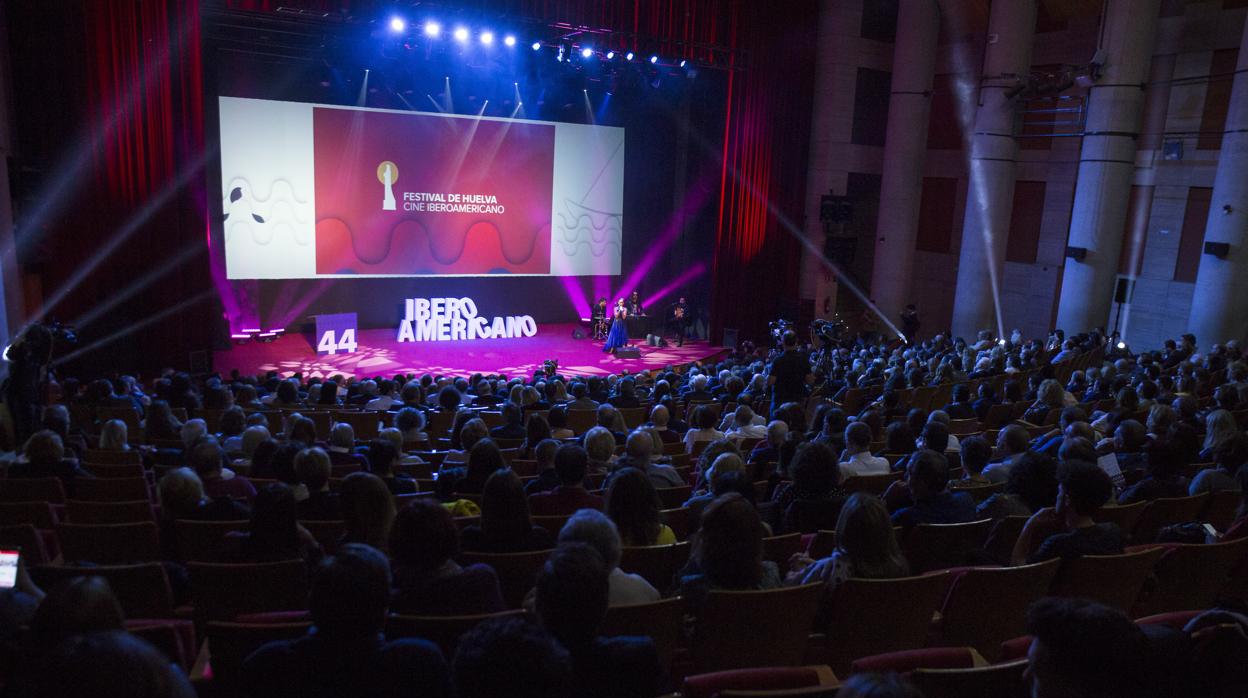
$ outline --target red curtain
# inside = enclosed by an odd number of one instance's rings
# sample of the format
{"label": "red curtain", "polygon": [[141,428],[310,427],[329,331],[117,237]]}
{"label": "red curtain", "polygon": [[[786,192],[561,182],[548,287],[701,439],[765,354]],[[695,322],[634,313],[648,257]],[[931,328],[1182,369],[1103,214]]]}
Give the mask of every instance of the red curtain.
{"label": "red curtain", "polygon": [[816,3],[809,0],[792,0],[783,14],[767,8],[765,3],[745,2],[739,6],[733,33],[734,44],[749,61],[730,75],[723,142],[723,169],[711,298],[711,340],[721,339],[723,327],[739,329],[744,337],[757,337],[785,304],[795,307],[799,288],[801,245],[799,240],[804,201],[813,89]]}

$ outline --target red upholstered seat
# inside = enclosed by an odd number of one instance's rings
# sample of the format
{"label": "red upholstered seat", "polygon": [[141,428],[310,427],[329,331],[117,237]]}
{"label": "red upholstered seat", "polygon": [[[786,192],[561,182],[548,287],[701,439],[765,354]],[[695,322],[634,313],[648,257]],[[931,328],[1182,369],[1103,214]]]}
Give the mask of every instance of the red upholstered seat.
{"label": "red upholstered seat", "polygon": [[741,669],[702,674],[686,677],[681,694],[685,698],[711,698],[726,690],[780,690],[805,688],[815,686],[834,686],[838,681],[828,666],[810,666],[776,667]]}
{"label": "red upholstered seat", "polygon": [[986,665],[986,660],[971,647],[938,647],[900,651],[881,654],[860,658],[851,663],[850,673],[900,673],[907,674],[918,668],[955,669]]}

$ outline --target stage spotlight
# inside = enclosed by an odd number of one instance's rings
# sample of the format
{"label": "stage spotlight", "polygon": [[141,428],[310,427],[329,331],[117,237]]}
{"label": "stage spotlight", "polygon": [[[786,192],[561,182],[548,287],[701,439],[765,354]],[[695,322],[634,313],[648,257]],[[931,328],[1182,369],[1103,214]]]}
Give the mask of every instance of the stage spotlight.
{"label": "stage spotlight", "polygon": [[652,64],[657,64],[657,63],[659,59],[657,55],[652,55],[648,61]]}
{"label": "stage spotlight", "polygon": [[608,51],[606,55],[606,59],[609,60],[613,60],[615,56],[615,52],[613,51]]}
{"label": "stage spotlight", "polygon": [[565,49],[561,44],[558,49],[557,58],[556,56],[558,62],[563,62]]}
{"label": "stage spotlight", "polygon": [[1006,340],[1002,338],[998,340],[998,345],[1003,346],[1007,345],[1006,344]]}
{"label": "stage spotlight", "polygon": [[494,41],[494,34],[489,31],[484,31],[480,36],[480,40],[483,45],[492,45]]}
{"label": "stage spotlight", "polygon": [[628,61],[632,61],[634,58],[634,53],[630,51],[626,53],[625,58]]}
{"label": "stage spotlight", "polygon": [[679,63],[679,67],[681,68],[685,68],[686,67],[687,61],[682,59]]}
{"label": "stage spotlight", "polygon": [[580,51],[582,58],[587,59],[593,56],[594,50],[589,47],[585,47]]}
{"label": "stage spotlight", "polygon": [[516,44],[516,40],[515,36],[511,35],[506,35],[503,42],[507,47],[514,47]]}
{"label": "stage spotlight", "polygon": [[541,43],[537,41],[536,41],[531,44],[531,49],[534,51],[538,51],[541,47]]}
{"label": "stage spotlight", "polygon": [[406,29],[406,22],[402,17],[394,16],[389,20],[389,26],[392,31],[396,33],[403,33]]}
{"label": "stage spotlight", "polygon": [[439,23],[434,21],[427,21],[424,26],[424,34],[429,37],[434,38],[438,37],[440,35],[441,27]]}
{"label": "stage spotlight", "polygon": [[466,42],[469,37],[469,32],[467,28],[461,26],[456,28],[453,33],[454,39],[460,42]]}
{"label": "stage spotlight", "polygon": [[1119,341],[1116,346],[1119,350],[1123,350],[1127,346],[1125,342]]}

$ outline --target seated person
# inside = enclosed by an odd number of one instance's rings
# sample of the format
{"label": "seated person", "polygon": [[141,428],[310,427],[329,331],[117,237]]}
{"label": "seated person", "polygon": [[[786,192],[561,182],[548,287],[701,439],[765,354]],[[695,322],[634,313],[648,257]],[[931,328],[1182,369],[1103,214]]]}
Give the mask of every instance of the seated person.
{"label": "seated person", "polygon": [[584,694],[573,691],[573,670],[568,651],[542,627],[526,619],[507,617],[479,622],[461,638],[454,657],[453,666],[457,698],[570,698]]}
{"label": "seated person", "polygon": [[466,527],[461,534],[461,541],[464,550],[480,552],[502,553],[544,550],[553,548],[553,537],[546,529],[532,524],[528,501],[522,482],[513,471],[508,469],[495,471],[487,480],[482,492],[480,524]]}
{"label": "seated person", "polygon": [[1050,457],[1028,451],[1015,461],[1003,490],[993,494],[977,506],[976,518],[1002,519],[1008,516],[1031,516],[1035,511],[1052,505],[1056,498],[1058,489],[1057,472],[1057,461]]}
{"label": "seated person", "polygon": [[825,529],[833,529],[845,500],[845,495],[841,488],[841,475],[830,447],[816,443],[807,443],[799,446],[791,467],[792,480],[787,492],[777,493],[776,500],[780,516],[780,528],[782,533],[813,533]]}
{"label": "seated person", "polygon": [[1146,469],[1147,464],[1146,449],[1148,445],[1146,430],[1143,424],[1133,419],[1125,419],[1118,424],[1113,433],[1113,438],[1101,442],[1098,446],[1098,451],[1105,452],[1112,451],[1115,455],[1120,470],[1126,475],[1130,473],[1143,473]]}
{"label": "seated person", "polygon": [[789,431],[787,423],[779,420],[773,420],[767,425],[765,438],[748,455],[747,462],[752,465],[757,464],[774,463],[779,461],[780,449],[785,444]]}
{"label": "seated person", "polygon": [[353,465],[362,471],[368,469],[368,462],[366,458],[354,452],[355,438],[353,427],[349,423],[339,422],[332,427],[328,446],[326,450],[332,466],[344,466]]}
{"label": "seated person", "polygon": [[1181,474],[1181,468],[1185,466],[1187,461],[1181,454],[1182,446],[1174,439],[1162,438],[1153,441],[1147,451],[1147,476],[1118,495],[1118,502],[1121,506],[1139,501],[1149,501],[1160,498],[1174,498],[1188,496],[1189,480]]}
{"label": "seated person", "polygon": [[605,511],[618,528],[624,545],[635,546],[669,545],[676,542],[675,533],[661,520],[661,503],[655,487],[645,473],[634,468],[624,468],[616,473],[608,489],[605,505]]}
{"label": "seated person", "polygon": [[650,411],[650,425],[660,436],[664,444],[678,443],[682,441],[682,436],[669,428],[670,415],[667,408],[662,405],[657,405]]}
{"label": "seated person", "polygon": [[869,449],[871,444],[872,434],[870,427],[865,423],[856,421],[850,424],[845,430],[845,437],[846,447],[840,458],[839,468],[840,472],[840,479],[844,480],[854,476],[869,475],[882,475],[890,472],[890,463],[886,458],[878,457],[871,454]]}
{"label": "seated person", "polygon": [[739,405],[733,414],[732,423],[725,435],[730,439],[737,441],[749,439],[761,439],[766,437],[766,426],[755,423],[755,416],[753,411],[749,406]]}
{"label": "seated person", "polygon": [[553,439],[545,439],[537,444],[534,450],[534,459],[536,463],[537,478],[529,481],[525,486],[526,492],[530,497],[538,493],[551,491],[560,485],[560,479],[554,465],[555,458],[559,447],[561,446],[560,442]]}
{"label": "seated person", "polygon": [[[952,493],[947,489],[948,479],[948,464],[944,455],[928,448],[916,452],[909,462],[904,483],[908,490],[913,503],[894,512],[892,518],[894,525],[909,527],[922,523],[942,524],[971,522],[975,517],[975,501],[971,495],[963,492]],[[895,482],[891,489],[899,484]]]}
{"label": "seated person", "polygon": [[1238,434],[1222,444],[1214,453],[1215,467],[1201,470],[1192,480],[1189,486],[1189,495],[1196,495],[1203,492],[1232,491],[1240,491],[1241,486],[1237,474],[1248,459],[1248,436]]}
{"label": "seated person", "polygon": [[952,402],[942,408],[942,411],[949,415],[949,418],[959,420],[977,418],[974,406],[971,401],[970,388],[968,384],[962,383],[954,386],[952,390]]}
{"label": "seated person", "polygon": [[232,498],[250,500],[256,496],[257,490],[246,477],[236,475],[232,470],[224,467],[224,452],[214,437],[209,436],[201,438],[188,449],[188,465],[195,470],[203,483],[206,494],[210,497],[218,497],[227,496]]}
{"label": "seated person", "polygon": [[[1086,555],[1110,555],[1123,553],[1124,536],[1118,525],[1111,523],[1096,523],[1092,518],[1111,497],[1113,489],[1109,476],[1097,466],[1089,462],[1073,460],[1063,463],[1059,470],[1059,488],[1055,506],[1039,509],[1026,523],[1016,543],[1012,556],[1012,564],[1029,564],[1059,557],[1064,559]],[[1047,535],[1036,549],[1035,544],[1041,535]]]}
{"label": "seated person", "polygon": [[1013,462],[1029,450],[1028,431],[1020,425],[1010,424],[999,432],[993,461],[987,466],[982,471],[985,478],[994,483],[1007,481]]}
{"label": "seated person", "polygon": [[24,448],[25,462],[17,462],[8,467],[6,476],[14,478],[31,478],[54,477],[60,478],[68,496],[74,498],[74,479],[78,477],[91,477],[91,473],[81,468],[77,459],[66,458],[63,440],[54,432],[46,429],[35,432],[27,441]]}
{"label": "seated person", "polygon": [[560,545],[552,554],[537,577],[535,606],[540,623],[568,650],[572,661],[574,681],[580,694],[606,697],[654,696],[661,692],[663,673],[654,643],[649,637],[602,637],[597,632],[606,614],[609,602],[609,567],[597,551],[586,543],[568,542]]}
{"label": "seated person", "polygon": [[559,446],[555,456],[554,468],[559,477],[560,485],[551,491],[534,494],[529,498],[529,504],[532,514],[541,516],[570,515],[581,509],[591,509],[602,510],[604,503],[603,498],[589,493],[583,485],[588,471],[588,457],[586,451],[578,444],[565,444]]}
{"label": "seated person", "polygon": [[474,564],[462,567],[452,559],[459,553],[459,531],[449,510],[435,501],[419,498],[398,512],[391,530],[389,547],[393,563],[393,612],[414,615],[475,615],[499,612],[505,609],[497,576],[493,568],[483,564]]}
{"label": "seated person", "polygon": [[956,483],[963,486],[980,486],[992,484],[983,474],[983,470],[991,457],[992,449],[987,440],[980,436],[973,436],[962,439],[961,462],[966,474]]}
{"label": "seated person", "polygon": [[489,436],[494,439],[523,440],[526,436],[526,431],[523,425],[523,413],[521,407],[515,403],[509,402],[503,404],[501,411],[503,423],[499,426],[490,429]]}
{"label": "seated person", "polygon": [[694,540],[689,561],[678,574],[678,594],[686,598],[695,616],[708,591],[718,589],[741,590],[778,588],[783,584],[777,564],[763,558],[764,525],[753,505],[738,493],[729,493],[715,500],[704,512],[698,533]]}
{"label": "seated person", "polygon": [[1088,600],[1052,597],[1039,600],[1028,611],[1025,631],[1033,637],[1028,654],[1029,664],[1024,676],[1029,681],[1031,696],[1095,696],[1099,698],[1140,698],[1166,695],[1164,673],[1174,671],[1174,657],[1160,657],[1151,647],[1145,631],[1121,612]]}
{"label": "seated person", "polygon": [[452,697],[453,691],[447,666],[438,648],[428,641],[411,638],[386,641],[382,633],[390,604],[390,568],[385,555],[367,545],[345,544],[319,565],[313,576],[308,602],[314,626],[302,639],[275,641],[258,648],[243,664],[244,686],[249,696],[334,696],[351,695]]}
{"label": "seated person", "polygon": [[330,456],[318,446],[302,450],[296,457],[295,462],[296,475],[307,490],[307,497],[298,503],[298,515],[300,520],[315,520],[320,521],[341,520],[343,516],[339,494],[329,490],[329,481],[332,469]]}
{"label": "seated person", "polygon": [[320,545],[308,531],[298,524],[297,505],[292,488],[282,483],[272,483],[258,492],[253,502],[248,531],[230,531],[223,540],[223,555],[227,561],[239,563],[255,563],[302,559],[311,566],[320,560],[323,553]]}
{"label": "seated person", "polygon": [[372,473],[383,481],[392,494],[411,494],[417,492],[417,485],[414,479],[394,473],[394,467],[400,462],[400,451],[387,439],[379,438],[368,443],[367,459]]}
{"label": "seated person", "polygon": [[597,550],[610,570],[608,577],[608,606],[620,606],[657,602],[661,594],[642,576],[622,571],[618,566],[622,555],[622,541],[615,525],[603,512],[587,509],[576,512],[561,529],[557,542],[559,546],[574,542],[587,544]]}

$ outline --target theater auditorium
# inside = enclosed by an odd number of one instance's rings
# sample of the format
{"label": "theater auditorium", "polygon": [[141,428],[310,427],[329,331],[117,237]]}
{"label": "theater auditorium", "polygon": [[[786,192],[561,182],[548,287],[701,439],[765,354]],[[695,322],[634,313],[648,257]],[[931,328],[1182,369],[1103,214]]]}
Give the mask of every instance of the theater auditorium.
{"label": "theater auditorium", "polygon": [[188,698],[366,696],[457,698],[1237,698],[1248,695],[1248,42],[1248,1],[1213,0],[0,0],[0,543],[0,698]]}

